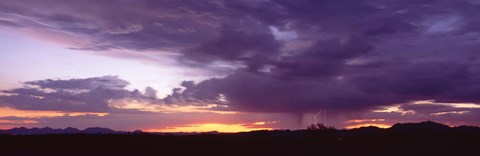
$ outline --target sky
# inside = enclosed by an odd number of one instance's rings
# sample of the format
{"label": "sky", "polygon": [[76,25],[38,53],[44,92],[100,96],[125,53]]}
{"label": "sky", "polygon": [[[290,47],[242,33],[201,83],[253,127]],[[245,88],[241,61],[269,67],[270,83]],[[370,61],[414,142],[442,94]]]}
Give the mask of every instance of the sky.
{"label": "sky", "polygon": [[19,127],[85,128],[90,127],[105,127],[117,130],[140,130],[156,132],[199,132],[208,131],[231,132],[282,129],[305,129],[309,124],[320,123],[342,129],[373,125],[385,128],[396,123],[430,121],[440,122],[451,126],[466,125],[480,126],[480,2],[473,0],[342,0],[234,0],[111,0],[107,1],[87,0],[0,0],[0,129]]}

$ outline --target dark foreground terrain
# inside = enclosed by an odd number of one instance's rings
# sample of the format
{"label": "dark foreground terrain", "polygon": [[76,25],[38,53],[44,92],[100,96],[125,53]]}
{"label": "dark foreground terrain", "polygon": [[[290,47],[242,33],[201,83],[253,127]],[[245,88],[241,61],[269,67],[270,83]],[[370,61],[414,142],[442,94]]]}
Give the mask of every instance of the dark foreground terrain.
{"label": "dark foreground terrain", "polygon": [[62,155],[68,156],[75,155],[83,156],[98,155],[112,156],[121,155],[163,155],[168,156],[187,155],[210,156],[208,155],[245,156],[290,155],[294,156],[309,155],[429,155],[480,155],[480,128],[464,126],[452,128],[432,122],[426,122],[415,124],[398,124],[389,129],[382,129],[371,127],[349,130],[318,129],[314,130],[284,131],[260,131],[231,134],[207,134],[185,135],[163,135],[142,133],[134,134],[59,134],[37,135],[0,135],[0,156],[18,155],[39,156]]}

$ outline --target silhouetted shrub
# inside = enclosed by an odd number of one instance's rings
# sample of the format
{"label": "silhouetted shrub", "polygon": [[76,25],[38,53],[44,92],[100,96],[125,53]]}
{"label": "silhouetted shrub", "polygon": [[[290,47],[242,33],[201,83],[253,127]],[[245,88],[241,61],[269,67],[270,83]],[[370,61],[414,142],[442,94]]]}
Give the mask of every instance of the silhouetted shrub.
{"label": "silhouetted shrub", "polygon": [[325,131],[336,130],[336,128],[332,126],[327,126],[323,124],[313,124],[309,126],[308,125],[307,130],[312,131]]}

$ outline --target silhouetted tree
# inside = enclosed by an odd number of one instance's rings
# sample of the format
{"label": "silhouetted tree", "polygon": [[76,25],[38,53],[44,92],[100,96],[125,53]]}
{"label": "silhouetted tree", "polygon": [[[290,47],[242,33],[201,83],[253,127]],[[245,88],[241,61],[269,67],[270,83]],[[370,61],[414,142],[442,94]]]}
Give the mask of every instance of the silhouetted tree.
{"label": "silhouetted tree", "polygon": [[332,126],[327,126],[321,123],[319,124],[313,124],[307,127],[307,130],[312,131],[325,131],[332,130],[336,130],[336,128]]}

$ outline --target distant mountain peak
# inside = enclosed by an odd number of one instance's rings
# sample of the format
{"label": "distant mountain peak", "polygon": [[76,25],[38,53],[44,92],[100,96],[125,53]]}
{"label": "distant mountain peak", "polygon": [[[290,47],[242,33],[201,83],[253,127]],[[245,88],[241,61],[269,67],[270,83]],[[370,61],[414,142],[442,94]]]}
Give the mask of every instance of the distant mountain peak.
{"label": "distant mountain peak", "polygon": [[91,128],[87,128],[82,131],[83,132],[91,134],[114,134],[119,132],[106,128],[98,127],[89,127]]}

